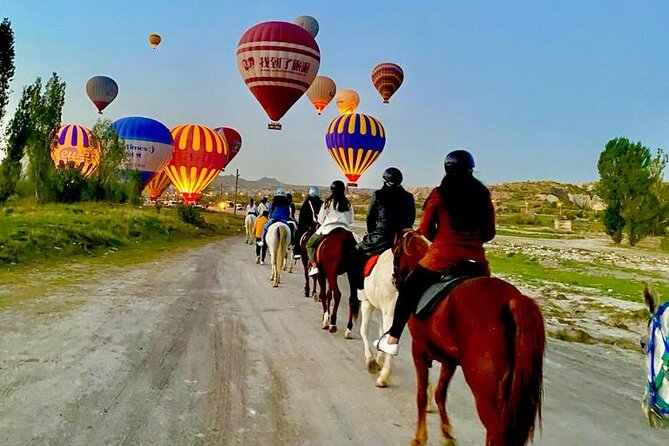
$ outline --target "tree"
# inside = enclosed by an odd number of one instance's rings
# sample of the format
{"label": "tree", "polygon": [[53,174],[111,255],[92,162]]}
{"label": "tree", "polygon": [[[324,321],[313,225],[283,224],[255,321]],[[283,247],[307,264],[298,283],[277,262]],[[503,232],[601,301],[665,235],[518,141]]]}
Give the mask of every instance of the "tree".
{"label": "tree", "polygon": [[89,181],[90,188],[86,198],[96,200],[121,201],[125,201],[124,197],[119,196],[125,194],[119,184],[119,173],[122,166],[127,158],[127,153],[123,142],[119,140],[118,135],[114,129],[110,120],[106,119],[102,119],[97,121],[92,129],[92,136],[98,143],[101,151],[98,168]]}
{"label": "tree", "polygon": [[654,158],[649,149],[643,146],[640,142],[632,143],[625,138],[616,138],[608,142],[599,157],[598,168],[600,179],[598,186],[598,194],[608,206],[603,218],[606,231],[616,244],[621,241],[623,233],[627,235],[630,245],[634,246],[639,241],[656,230],[658,223],[664,220],[663,199],[657,196],[657,192],[664,189],[662,185],[662,173],[667,162],[667,158],[660,149]]}
{"label": "tree", "polygon": [[4,116],[6,106],[8,102],[9,95],[11,92],[9,88],[9,84],[14,75],[15,70],[14,63],[14,58],[15,54],[14,47],[14,36],[10,21],[5,17],[0,24],[0,122]]}

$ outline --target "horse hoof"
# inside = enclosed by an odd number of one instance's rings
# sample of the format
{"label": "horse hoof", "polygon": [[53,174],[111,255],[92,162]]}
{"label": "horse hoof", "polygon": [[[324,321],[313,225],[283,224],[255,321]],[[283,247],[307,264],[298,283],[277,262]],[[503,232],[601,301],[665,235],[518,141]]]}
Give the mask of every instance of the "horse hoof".
{"label": "horse hoof", "polygon": [[369,373],[377,373],[380,371],[381,367],[374,357],[373,359],[373,357],[366,361],[366,366]]}
{"label": "horse hoof", "polygon": [[352,333],[350,329],[347,328],[345,332],[344,338],[347,339],[353,339]]}
{"label": "horse hoof", "polygon": [[376,379],[375,385],[376,387],[381,388],[387,388],[389,383],[380,377]]}
{"label": "horse hoof", "polygon": [[305,289],[304,296],[308,298],[311,297],[310,293],[307,289],[306,291]]}
{"label": "horse hoof", "polygon": [[445,438],[444,441],[443,445],[446,446],[457,446],[457,442],[455,439],[451,438]]}
{"label": "horse hoof", "polygon": [[337,332],[337,326],[335,325],[330,325],[329,330],[330,333],[334,333]]}
{"label": "horse hoof", "polygon": [[280,285],[278,283],[274,283],[273,286],[275,288],[276,288]]}

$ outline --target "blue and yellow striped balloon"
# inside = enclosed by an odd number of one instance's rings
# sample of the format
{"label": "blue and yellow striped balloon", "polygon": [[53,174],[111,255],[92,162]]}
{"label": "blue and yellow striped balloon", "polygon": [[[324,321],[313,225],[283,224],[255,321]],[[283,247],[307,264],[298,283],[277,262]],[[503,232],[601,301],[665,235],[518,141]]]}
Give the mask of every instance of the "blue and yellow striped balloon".
{"label": "blue and yellow striped balloon", "polygon": [[384,127],[378,119],[364,114],[354,113],[337,117],[328,126],[325,140],[329,152],[344,174],[349,181],[348,185],[355,188],[359,178],[379,157],[384,147],[386,138]]}

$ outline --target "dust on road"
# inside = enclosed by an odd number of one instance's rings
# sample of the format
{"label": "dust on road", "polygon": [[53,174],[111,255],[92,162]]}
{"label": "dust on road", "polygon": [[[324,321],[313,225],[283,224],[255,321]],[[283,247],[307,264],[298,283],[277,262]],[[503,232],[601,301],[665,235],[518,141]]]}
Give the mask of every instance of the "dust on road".
{"label": "dust on road", "polygon": [[[321,307],[302,296],[301,274],[286,275],[280,289],[271,288],[268,266],[254,265],[252,249],[236,238],[121,271],[99,272],[89,287],[63,292],[54,289],[36,299],[54,302],[78,299],[86,303],[66,311],[37,314],[19,306],[0,311],[0,445],[407,445],[414,428],[414,377],[407,336],[394,367],[390,389],[375,389],[373,376],[366,372],[359,335],[347,342],[341,330],[334,335],[320,329]],[[583,346],[553,340],[547,352],[543,433],[536,436],[536,445],[667,445],[667,433],[646,427],[640,408],[644,376],[642,355],[612,347]],[[449,408],[460,445],[481,445],[484,437],[468,389],[459,373],[449,391]],[[430,416],[430,444],[440,444],[437,414]],[[339,320],[345,320],[345,306],[341,307]]]}

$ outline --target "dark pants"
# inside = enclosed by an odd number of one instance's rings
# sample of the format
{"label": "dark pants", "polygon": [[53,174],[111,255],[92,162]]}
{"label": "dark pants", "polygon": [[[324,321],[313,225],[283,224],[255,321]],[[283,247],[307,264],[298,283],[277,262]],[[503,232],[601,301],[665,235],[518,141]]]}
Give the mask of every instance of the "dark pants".
{"label": "dark pants", "polygon": [[266,256],[267,250],[267,245],[263,244],[262,248],[258,246],[257,242],[261,241],[261,238],[256,238],[256,256],[261,256],[261,252],[262,254],[261,260],[264,262]]}
{"label": "dark pants", "polygon": [[396,338],[400,337],[411,315],[415,312],[420,298],[429,287],[439,281],[443,273],[429,270],[420,265],[409,274],[400,288],[394,313],[393,322],[389,332],[390,335]]}

